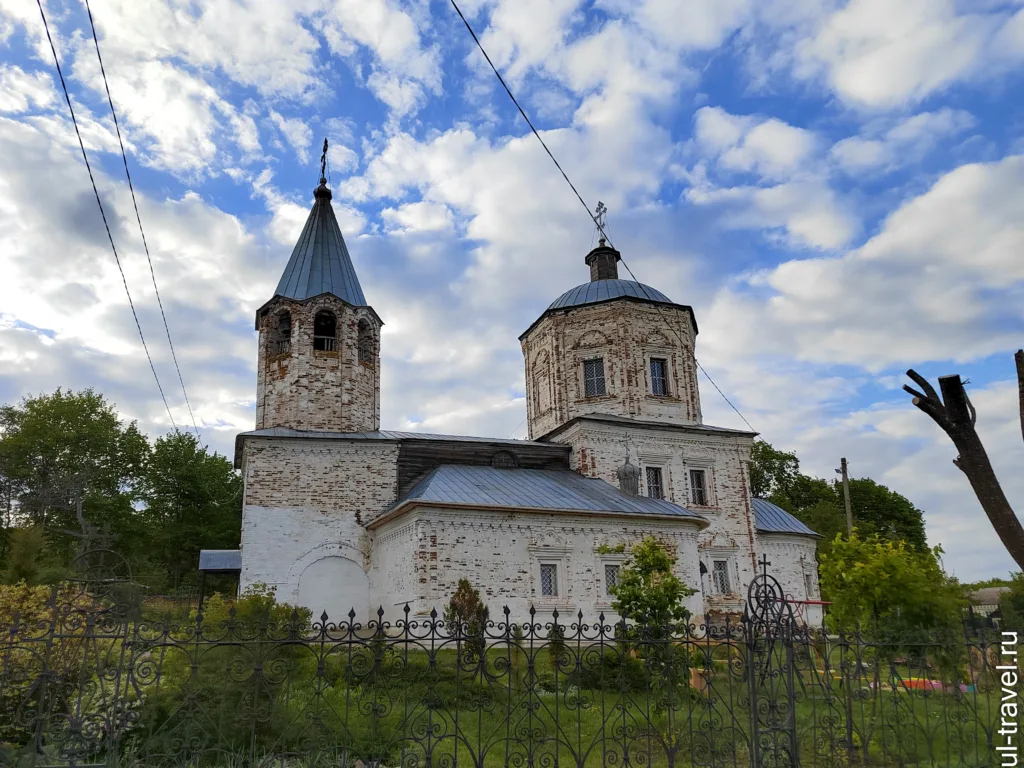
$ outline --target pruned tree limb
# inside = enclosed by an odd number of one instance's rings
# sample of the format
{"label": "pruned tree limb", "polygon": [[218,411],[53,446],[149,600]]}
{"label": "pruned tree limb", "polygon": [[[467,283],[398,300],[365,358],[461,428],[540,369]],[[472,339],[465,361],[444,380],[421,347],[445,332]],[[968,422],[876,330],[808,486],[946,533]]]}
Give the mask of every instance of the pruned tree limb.
{"label": "pruned tree limb", "polygon": [[[1024,529],[1003,492],[976,428],[976,410],[970,400],[958,375],[939,377],[941,397],[925,378],[910,369],[906,374],[922,389],[923,393],[905,385],[903,389],[913,395],[913,404],[925,413],[948,434],[959,454],[953,462],[967,477],[983,509],[1004,546],[1020,568],[1024,571]],[[1022,434],[1024,434],[1024,351],[1019,351],[1016,357],[1021,403]]]}
{"label": "pruned tree limb", "polygon": [[1020,349],[1014,354],[1018,384],[1019,404],[1020,420],[1022,432],[1022,438],[1024,438],[1024,349]]}

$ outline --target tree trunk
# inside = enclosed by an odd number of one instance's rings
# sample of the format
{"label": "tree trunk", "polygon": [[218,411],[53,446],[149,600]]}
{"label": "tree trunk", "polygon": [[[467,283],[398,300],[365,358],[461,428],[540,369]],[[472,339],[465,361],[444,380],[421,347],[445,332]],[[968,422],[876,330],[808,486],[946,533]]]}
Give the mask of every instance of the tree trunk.
{"label": "tree trunk", "polygon": [[1019,406],[1020,420],[1022,432],[1022,437],[1024,437],[1024,348],[1015,352],[1015,360],[1018,385]]}
{"label": "tree trunk", "polygon": [[[1024,571],[1024,528],[1014,512],[1000,485],[983,444],[975,429],[976,413],[958,375],[940,377],[941,400],[930,383],[910,369],[906,374],[923,388],[923,393],[904,385],[905,390],[914,395],[913,404],[932,418],[949,436],[960,454],[954,463],[967,477],[983,509],[1004,546],[1020,568]],[[1022,419],[1024,419],[1024,352],[1016,356],[1021,394]]]}

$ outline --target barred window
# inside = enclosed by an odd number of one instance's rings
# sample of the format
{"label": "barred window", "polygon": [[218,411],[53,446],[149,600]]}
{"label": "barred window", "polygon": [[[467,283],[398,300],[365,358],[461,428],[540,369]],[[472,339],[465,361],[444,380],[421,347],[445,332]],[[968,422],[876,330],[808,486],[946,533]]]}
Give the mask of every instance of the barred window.
{"label": "barred window", "polygon": [[549,564],[545,563],[540,565],[541,575],[541,593],[545,596],[558,596],[557,564]]}
{"label": "barred window", "polygon": [[603,358],[590,359],[583,362],[584,374],[584,391],[586,397],[600,396],[606,394],[604,366],[603,363]]}
{"label": "barred window", "polygon": [[661,468],[653,467],[646,467],[647,493],[648,497],[656,499],[664,499],[664,494],[662,472]]}
{"label": "barred window", "polygon": [[712,577],[715,593],[724,595],[731,593],[731,589],[728,565],[728,561],[724,560],[713,560]]}
{"label": "barred window", "polygon": [[708,503],[708,497],[706,483],[706,472],[703,470],[693,469],[689,471],[691,496],[691,500],[694,505],[701,506],[706,506]]}
{"label": "barred window", "polygon": [[605,564],[604,568],[605,590],[605,595],[613,595],[613,589],[617,586],[620,566],[617,564]]}
{"label": "barred window", "polygon": [[659,396],[666,396],[669,394],[668,385],[668,366],[667,359],[651,358],[650,363],[651,382],[652,394]]}

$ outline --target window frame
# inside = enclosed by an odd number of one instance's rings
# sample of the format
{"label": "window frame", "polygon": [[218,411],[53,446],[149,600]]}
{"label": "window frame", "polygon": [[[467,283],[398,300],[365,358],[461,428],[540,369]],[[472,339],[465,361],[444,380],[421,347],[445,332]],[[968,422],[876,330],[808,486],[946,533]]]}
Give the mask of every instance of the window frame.
{"label": "window frame", "polygon": [[[567,571],[567,559],[574,550],[570,547],[562,545],[531,545],[528,549],[531,562],[531,571],[533,579],[532,591],[533,593],[532,602],[542,607],[562,607],[570,601],[571,597],[572,586],[569,582]],[[541,565],[556,565],[558,595],[543,595],[542,590]]]}
{"label": "window frame", "polygon": [[[596,595],[595,604],[601,609],[611,609],[615,596],[609,593],[605,578],[605,567],[613,565],[621,569],[630,557],[627,551],[602,554],[595,552],[595,567]],[[628,550],[630,545],[626,545],[623,549]],[[607,542],[615,544],[623,542]]]}
{"label": "window frame", "polygon": [[[605,357],[602,355],[582,358],[581,362],[582,384],[582,391],[583,399],[589,399],[603,397],[609,395],[608,382],[608,374],[605,363]],[[601,391],[590,394],[588,391],[588,381],[587,368],[596,364],[600,366],[600,377]],[[595,377],[593,381],[598,381]]]}
{"label": "window frame", "polygon": [[[644,470],[645,495],[649,498],[662,500],[666,499],[665,488],[666,488],[664,467],[656,465],[645,465]],[[651,493],[652,487],[651,481],[652,473],[657,479],[657,486],[659,494],[655,496]]]}
{"label": "window frame", "polygon": [[[312,334],[312,350],[315,352],[336,354],[338,347],[338,330],[340,325],[338,315],[334,310],[328,307],[320,307],[313,313]],[[317,332],[317,319],[322,315],[329,315],[333,320],[333,336]],[[318,342],[322,344],[322,348],[318,348]]]}
{"label": "window frame", "polygon": [[[648,370],[650,382],[649,394],[659,398],[672,396],[672,389],[670,385],[669,360],[667,357],[661,357],[652,355],[648,357]],[[655,364],[661,364],[661,377],[655,377]],[[662,391],[658,392],[655,383],[660,378]]]}
{"label": "window frame", "polygon": [[[711,583],[713,590],[713,594],[719,596],[727,596],[735,594],[733,587],[732,571],[730,558],[722,556],[712,556],[712,567],[710,571]],[[722,590],[717,578],[721,572],[724,576],[728,589]],[[724,567],[721,569],[716,568],[720,563]]]}
{"label": "window frame", "polygon": [[[618,580],[622,564],[618,562],[604,562],[602,565],[602,583],[603,589],[602,596],[605,598],[615,598],[614,594],[610,592],[611,588],[618,585]],[[610,568],[615,568],[615,584],[609,586],[608,573]]]}
{"label": "window frame", "polygon": [[[709,466],[701,465],[696,466],[688,464],[686,468],[687,496],[690,505],[698,507],[712,507],[717,506],[713,492],[714,481],[713,468]],[[702,473],[703,479],[703,498],[702,502],[698,502],[694,489],[693,474],[696,472]]]}
{"label": "window frame", "polygon": [[[559,587],[559,562],[547,562],[541,561],[539,564],[540,580],[539,578],[540,590],[540,595],[542,598],[557,599],[562,596]],[[548,593],[544,591],[545,583],[545,574],[546,572],[551,574],[553,581],[553,592]]]}

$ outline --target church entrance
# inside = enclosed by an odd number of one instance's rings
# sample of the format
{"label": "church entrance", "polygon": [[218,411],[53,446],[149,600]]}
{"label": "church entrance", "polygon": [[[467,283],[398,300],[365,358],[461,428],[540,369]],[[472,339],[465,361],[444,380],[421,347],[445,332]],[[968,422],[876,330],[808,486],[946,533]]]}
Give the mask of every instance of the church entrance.
{"label": "church entrance", "polygon": [[366,622],[369,598],[368,577],[359,564],[348,558],[337,556],[328,556],[311,563],[302,573],[299,580],[298,603],[313,610],[313,621],[318,621],[322,612],[326,611],[330,621],[338,625],[349,620],[349,611],[354,608],[357,620]]}

